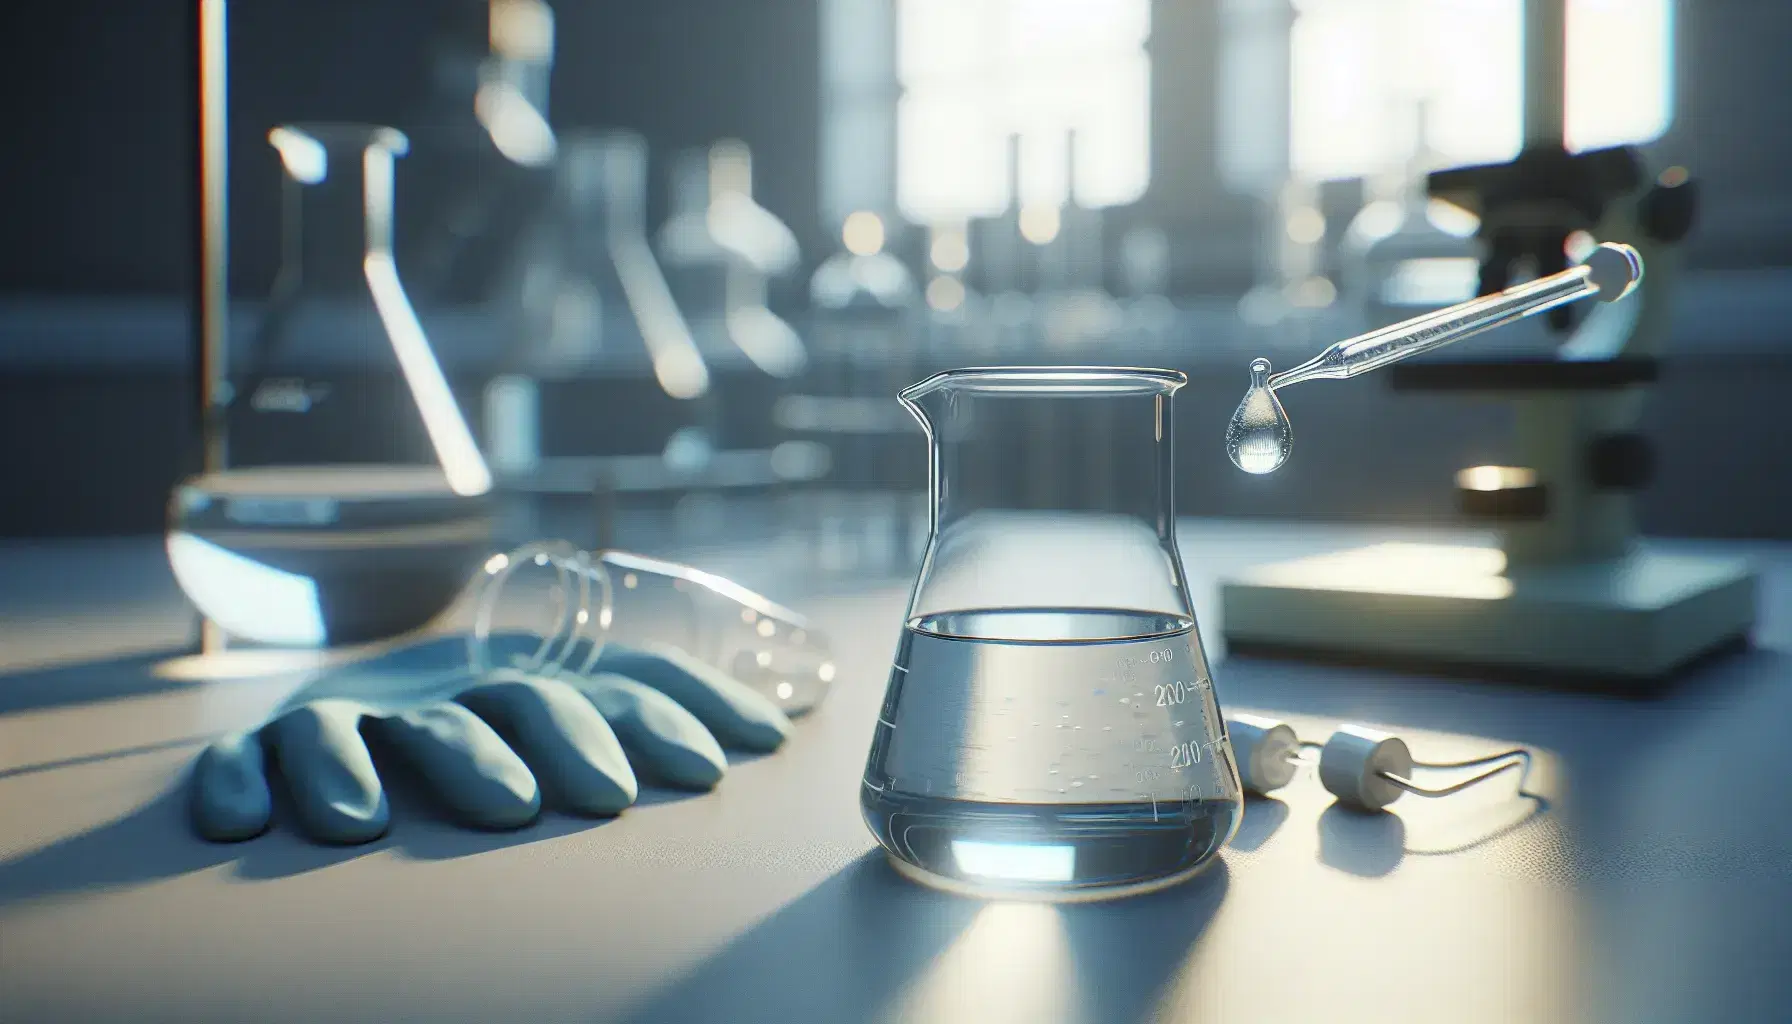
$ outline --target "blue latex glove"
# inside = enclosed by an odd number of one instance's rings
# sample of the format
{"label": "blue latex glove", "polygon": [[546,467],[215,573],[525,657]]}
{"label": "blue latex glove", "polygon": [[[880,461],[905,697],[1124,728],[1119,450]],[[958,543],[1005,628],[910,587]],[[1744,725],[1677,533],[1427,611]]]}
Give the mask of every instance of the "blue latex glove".
{"label": "blue latex glove", "polygon": [[[390,827],[389,806],[368,739],[406,761],[445,811],[470,829],[513,829],[532,823],[546,803],[566,812],[590,816],[614,816],[633,804],[639,794],[638,774],[663,785],[698,790],[714,788],[727,769],[724,747],[758,753],[775,751],[787,736],[791,722],[774,703],[746,685],[675,649],[634,649],[608,645],[585,673],[498,668],[476,676],[467,667],[464,640],[436,638],[321,675],[295,693],[263,727],[219,740],[198,757],[190,783],[190,809],[195,830],[206,839],[228,842],[252,838],[270,827],[274,805],[269,768],[277,767],[303,833],[319,843],[356,844],[380,839]],[[492,664],[520,664],[540,643],[534,636],[491,637]],[[583,666],[588,647],[565,662]]]}

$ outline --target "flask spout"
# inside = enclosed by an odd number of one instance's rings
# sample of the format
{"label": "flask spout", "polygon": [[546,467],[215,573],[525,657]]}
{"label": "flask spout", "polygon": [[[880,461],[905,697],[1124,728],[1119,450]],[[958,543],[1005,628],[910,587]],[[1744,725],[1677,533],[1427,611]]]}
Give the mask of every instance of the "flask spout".
{"label": "flask spout", "polygon": [[934,419],[930,407],[944,391],[943,384],[949,374],[941,373],[909,386],[898,393],[898,401],[917,423],[927,437],[931,439],[936,435]]}

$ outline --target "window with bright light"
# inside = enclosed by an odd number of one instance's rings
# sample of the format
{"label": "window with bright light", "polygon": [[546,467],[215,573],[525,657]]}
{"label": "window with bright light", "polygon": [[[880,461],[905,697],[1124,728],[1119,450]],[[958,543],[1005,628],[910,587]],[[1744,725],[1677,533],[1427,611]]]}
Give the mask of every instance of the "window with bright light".
{"label": "window with bright light", "polygon": [[[897,0],[897,199],[904,216],[919,223],[936,223],[997,214],[1009,205],[1008,138],[1020,136],[1020,202],[1056,205],[1071,196],[1085,208],[1132,202],[1144,193],[1149,177],[1149,0]],[[1068,136],[1075,132],[1075,171],[1069,169]]]}
{"label": "window with bright light", "polygon": [[[1319,180],[1377,174],[1404,163],[1414,153],[1418,124],[1416,100],[1426,98],[1425,143],[1434,160],[1449,165],[1500,162],[1516,157],[1523,142],[1523,0],[1297,0],[1292,42],[1291,162],[1300,176]],[[1664,133],[1672,120],[1672,0],[1568,0],[1566,140],[1573,151],[1651,141]]]}

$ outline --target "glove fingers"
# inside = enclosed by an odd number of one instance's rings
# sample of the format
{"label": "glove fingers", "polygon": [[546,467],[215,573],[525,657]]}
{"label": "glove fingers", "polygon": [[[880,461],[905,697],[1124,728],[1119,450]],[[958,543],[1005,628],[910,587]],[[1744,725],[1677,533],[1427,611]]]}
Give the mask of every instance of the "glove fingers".
{"label": "glove fingers", "polygon": [[497,670],[485,682],[458,695],[457,701],[501,730],[532,771],[551,801],[563,809],[588,815],[612,816],[632,805],[638,796],[638,781],[614,732],[585,697],[563,682],[525,675],[511,670]]}
{"label": "glove fingers", "polygon": [[291,796],[302,831],[318,842],[352,845],[373,841],[384,835],[390,824],[389,806],[369,752],[359,732],[359,724],[366,711],[365,706],[349,701],[326,700],[303,705],[270,722],[266,734]]}
{"label": "glove fingers", "polygon": [[792,728],[789,720],[772,701],[730,676],[675,648],[633,649],[612,645],[604,647],[592,671],[624,676],[659,691],[687,709],[723,746],[767,754],[779,748]]}
{"label": "glove fingers", "polygon": [[655,780],[683,788],[709,790],[719,782],[727,769],[727,759],[719,743],[695,716],[665,694],[627,678],[612,674],[602,674],[588,678],[566,680],[585,694],[614,731],[633,761]]}
{"label": "glove fingers", "polygon": [[238,733],[214,742],[197,758],[189,784],[189,810],[195,830],[205,839],[216,842],[236,842],[255,837],[268,829],[272,815],[272,801],[261,747],[255,733]]}
{"label": "glove fingers", "polygon": [[538,817],[541,804],[538,786],[528,767],[486,722],[458,703],[441,702],[374,720],[380,738],[390,745],[421,777],[434,797],[459,822],[471,828],[500,830],[524,827]]}

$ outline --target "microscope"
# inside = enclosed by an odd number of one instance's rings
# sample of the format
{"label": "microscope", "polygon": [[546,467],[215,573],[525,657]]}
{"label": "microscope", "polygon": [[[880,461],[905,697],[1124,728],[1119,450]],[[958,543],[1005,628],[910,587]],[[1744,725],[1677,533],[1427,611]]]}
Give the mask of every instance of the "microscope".
{"label": "microscope", "polygon": [[1651,482],[1653,446],[1636,428],[1649,388],[1658,378],[1681,263],[1679,245],[1695,223],[1698,184],[1683,167],[1648,175],[1641,152],[1630,146],[1571,153],[1563,143],[1562,60],[1565,30],[1561,0],[1531,1],[1527,13],[1527,89],[1527,145],[1510,163],[1436,171],[1428,177],[1429,193],[1479,216],[1480,294],[1504,290],[1526,270],[1538,277],[1566,269],[1575,238],[1630,244],[1643,255],[1644,277],[1630,296],[1579,319],[1576,306],[1550,310],[1549,328],[1568,339],[1548,357],[1415,361],[1388,369],[1393,391],[1447,393],[1512,405],[1518,466],[1473,466],[1456,473],[1457,507],[1465,520],[1495,529],[1501,542],[1493,549],[1427,544],[1385,544],[1253,569],[1221,585],[1228,646],[1237,653],[1304,654],[1475,672],[1631,692],[1656,690],[1692,661],[1747,641],[1757,613],[1756,574],[1743,560],[1653,550],[1638,540],[1632,497]]}

